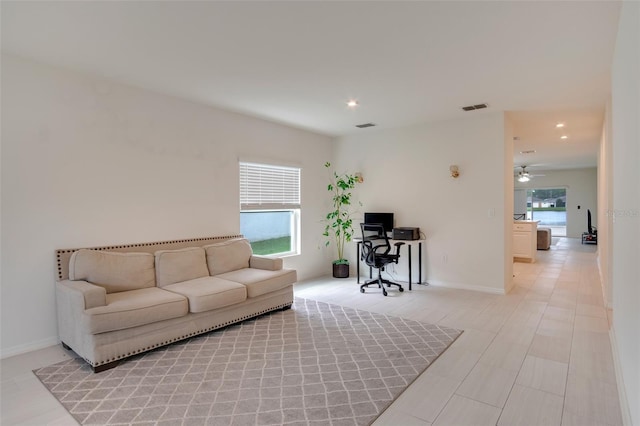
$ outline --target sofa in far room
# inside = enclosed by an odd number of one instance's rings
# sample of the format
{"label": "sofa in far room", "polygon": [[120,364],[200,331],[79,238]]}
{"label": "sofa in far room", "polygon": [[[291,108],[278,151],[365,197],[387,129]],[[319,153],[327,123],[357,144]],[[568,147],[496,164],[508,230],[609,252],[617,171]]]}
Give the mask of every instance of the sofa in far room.
{"label": "sofa in far room", "polygon": [[552,234],[550,228],[542,227],[537,227],[537,250],[548,250],[550,249]]}
{"label": "sofa in far room", "polygon": [[97,372],[114,367],[124,358],[276,310],[290,308],[293,302],[293,286],[297,278],[295,270],[284,269],[282,259],[254,255],[248,241],[240,236],[230,236],[80,249],[57,250],[58,276],[56,288],[58,331],[62,345],[78,354]]}

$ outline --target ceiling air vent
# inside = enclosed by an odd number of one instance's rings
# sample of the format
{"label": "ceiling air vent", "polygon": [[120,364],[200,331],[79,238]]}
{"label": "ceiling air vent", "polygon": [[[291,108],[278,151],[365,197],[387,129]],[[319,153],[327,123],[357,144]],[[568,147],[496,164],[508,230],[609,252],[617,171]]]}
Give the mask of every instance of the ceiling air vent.
{"label": "ceiling air vent", "polygon": [[365,124],[360,124],[355,126],[355,127],[359,128],[363,128],[372,127],[376,125],[373,123],[363,123]]}
{"label": "ceiling air vent", "polygon": [[489,106],[485,103],[481,104],[473,105],[462,107],[462,110],[466,111],[470,111],[487,108]]}

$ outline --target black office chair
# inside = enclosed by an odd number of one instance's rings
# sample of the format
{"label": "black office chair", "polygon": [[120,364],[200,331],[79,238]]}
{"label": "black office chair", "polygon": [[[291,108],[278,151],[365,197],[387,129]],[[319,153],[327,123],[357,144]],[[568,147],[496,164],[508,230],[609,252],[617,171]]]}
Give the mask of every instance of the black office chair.
{"label": "black office chair", "polygon": [[592,226],[592,221],[590,209],[587,209],[587,232],[583,232],[582,237],[582,244],[597,244],[597,229]]}
{"label": "black office chair", "polygon": [[383,296],[387,296],[387,292],[383,284],[386,284],[388,288],[393,285],[398,287],[400,292],[405,291],[401,285],[382,278],[381,273],[389,263],[393,263],[397,264],[400,256],[400,247],[405,243],[399,242],[394,244],[396,248],[395,254],[390,254],[391,249],[391,245],[382,224],[369,224],[361,223],[362,239],[361,258],[369,266],[378,269],[378,277],[367,281],[360,286],[360,292],[365,293],[365,287],[375,284],[382,289]]}

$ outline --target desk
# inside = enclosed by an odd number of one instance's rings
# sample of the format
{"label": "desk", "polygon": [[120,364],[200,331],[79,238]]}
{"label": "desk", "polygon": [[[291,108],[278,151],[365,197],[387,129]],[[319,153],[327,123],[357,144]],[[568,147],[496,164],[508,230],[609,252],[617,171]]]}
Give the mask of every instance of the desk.
{"label": "desk", "polygon": [[[412,290],[412,246],[417,244],[418,246],[419,277],[417,284],[422,284],[422,244],[425,239],[413,240],[395,240],[389,239],[390,244],[392,245],[398,242],[406,243],[405,244],[408,248],[409,289]],[[360,264],[361,260],[360,258],[362,239],[360,238],[355,238],[353,239],[357,244],[357,283],[360,284]],[[372,278],[372,268],[369,266],[369,277]]]}

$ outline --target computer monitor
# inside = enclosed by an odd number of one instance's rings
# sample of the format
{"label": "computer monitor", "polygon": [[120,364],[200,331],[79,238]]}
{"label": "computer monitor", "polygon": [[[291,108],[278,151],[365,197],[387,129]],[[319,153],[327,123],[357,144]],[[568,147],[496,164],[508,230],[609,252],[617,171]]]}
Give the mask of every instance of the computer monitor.
{"label": "computer monitor", "polygon": [[394,213],[386,213],[364,212],[364,224],[382,224],[386,233],[392,233],[394,226]]}

